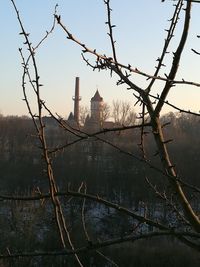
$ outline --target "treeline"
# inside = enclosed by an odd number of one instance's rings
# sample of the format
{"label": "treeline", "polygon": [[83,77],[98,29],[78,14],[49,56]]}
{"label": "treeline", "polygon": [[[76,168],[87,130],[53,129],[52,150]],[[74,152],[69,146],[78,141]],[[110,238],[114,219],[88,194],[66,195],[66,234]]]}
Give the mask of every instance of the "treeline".
{"label": "treeline", "polygon": [[[159,160],[153,139],[149,128],[145,128],[145,134],[144,141],[147,148],[142,154],[141,145],[141,131],[137,129],[112,132],[98,136],[105,141],[99,141],[95,136],[86,138],[79,142],[72,144],[78,137],[57,126],[54,120],[50,118],[44,118],[48,149],[53,152],[51,158],[53,165],[54,173],[60,187],[63,191],[68,188],[78,190],[82,181],[86,181],[88,193],[96,193],[124,206],[128,207],[141,214],[146,213],[150,219],[156,217],[163,223],[170,219],[166,204],[155,198],[155,193],[150,189],[146,179],[150,180],[152,184],[156,184],[157,188],[168,189],[160,172],[153,168],[159,168]],[[1,153],[0,162],[0,179],[1,193],[13,193],[48,192],[48,187],[41,149],[31,119],[27,117],[2,117],[0,119],[0,149]],[[2,251],[6,247],[21,251],[26,250],[31,251],[36,247],[40,250],[57,250],[61,249],[56,230],[56,223],[52,215],[52,209],[49,199],[43,202],[2,202],[1,221],[0,219],[2,241],[0,247]],[[167,238],[160,240],[148,240],[137,243],[129,243],[125,246],[119,245],[101,251],[114,260],[120,266],[161,266],[169,266],[169,260],[171,266],[183,266],[183,257],[187,252],[187,266],[198,266],[199,255],[175,241]],[[198,175],[199,142],[200,119],[187,115],[178,115],[171,113],[166,115],[162,119],[166,140],[181,178],[190,183],[199,186]],[[127,216],[98,204],[88,201],[84,211],[90,236],[95,240],[96,236],[111,238],[130,234],[135,223]],[[80,224],[81,219],[82,199],[63,197],[62,201],[66,218],[70,220],[70,233],[73,237],[74,246],[85,245],[85,234]],[[75,265],[74,257],[37,257],[14,260],[12,262],[2,261],[3,266],[31,266],[38,265],[47,266],[51,264],[56,266]],[[104,259],[97,255],[94,250],[86,254],[80,254],[81,259],[85,266],[91,266],[95,262],[96,266],[105,266]],[[144,156],[148,158],[149,166],[141,160]],[[53,150],[66,146],[54,154]],[[141,227],[141,232],[149,230]],[[117,256],[120,252],[120,260]],[[169,142],[173,136],[173,141]]]}
{"label": "treeline", "polygon": [[[89,191],[101,193],[107,195],[111,198],[121,198],[128,201],[132,199],[148,198],[151,197],[151,193],[145,180],[146,176],[158,185],[164,187],[161,173],[153,168],[148,166],[144,163],[134,157],[141,159],[144,155],[141,150],[141,134],[140,130],[136,129],[106,133],[98,136],[106,142],[99,141],[96,137],[91,137],[71,145],[78,138],[65,130],[64,132],[51,118],[44,118],[45,127],[47,139],[47,143],[50,150],[64,146],[66,147],[56,153],[52,153],[52,160],[57,181],[64,189],[70,184],[71,188],[77,189],[82,181],[86,181]],[[31,119],[27,117],[0,116],[0,149],[1,153],[0,162],[0,183],[3,191],[9,192],[30,190],[35,187],[46,188],[47,178],[46,180],[42,157],[42,153]],[[179,175],[185,181],[195,185],[200,185],[197,169],[199,165],[198,159],[200,156],[199,146],[200,142],[198,137],[200,132],[200,118],[189,115],[169,113],[162,118],[167,142]],[[151,133],[148,128],[145,131],[144,143],[147,148],[144,153],[151,165],[159,168],[159,160]],[[114,148],[110,143],[114,144]]]}

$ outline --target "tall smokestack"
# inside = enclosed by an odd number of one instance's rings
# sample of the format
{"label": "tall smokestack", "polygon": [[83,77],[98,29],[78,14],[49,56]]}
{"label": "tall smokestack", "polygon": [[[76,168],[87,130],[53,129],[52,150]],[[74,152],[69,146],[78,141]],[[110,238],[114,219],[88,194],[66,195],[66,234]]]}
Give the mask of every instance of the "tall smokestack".
{"label": "tall smokestack", "polygon": [[76,122],[78,126],[79,124],[79,102],[81,99],[81,97],[79,95],[79,79],[80,81],[79,77],[76,77],[75,82],[75,95],[72,99],[74,100],[74,119]]}

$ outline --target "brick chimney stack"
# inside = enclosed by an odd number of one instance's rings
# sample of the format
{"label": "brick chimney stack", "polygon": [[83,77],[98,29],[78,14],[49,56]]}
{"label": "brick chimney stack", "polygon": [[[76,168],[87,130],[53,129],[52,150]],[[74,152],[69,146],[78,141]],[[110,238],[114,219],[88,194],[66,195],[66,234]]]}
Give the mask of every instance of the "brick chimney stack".
{"label": "brick chimney stack", "polygon": [[72,98],[74,102],[74,119],[76,122],[79,127],[79,102],[81,99],[81,97],[79,95],[79,79],[80,81],[79,77],[76,77],[75,82],[75,96]]}

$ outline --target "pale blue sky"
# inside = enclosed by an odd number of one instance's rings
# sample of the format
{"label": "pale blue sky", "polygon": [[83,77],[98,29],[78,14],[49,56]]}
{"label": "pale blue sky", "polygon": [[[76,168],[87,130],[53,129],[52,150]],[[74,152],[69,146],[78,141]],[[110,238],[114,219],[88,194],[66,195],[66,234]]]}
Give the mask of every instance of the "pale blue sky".
{"label": "pale blue sky", "polygon": [[[93,72],[81,59],[81,50],[78,46],[67,40],[58,25],[54,32],[38,51],[37,57],[41,80],[44,85],[42,89],[43,97],[48,105],[53,111],[65,116],[73,109],[72,97],[74,93],[74,84],[76,75],[80,77],[80,87],[82,99],[81,104],[88,106],[97,86],[105,102],[111,103],[113,99],[121,99],[133,102],[132,92],[121,86],[115,86],[116,78],[110,79],[109,73],[103,72]],[[160,54],[166,33],[163,29],[169,26],[168,20],[173,9],[173,1],[167,0],[163,3],[159,0],[112,0],[113,16],[113,24],[118,25],[114,30],[114,34],[117,41],[118,60],[125,64],[129,64],[148,73],[153,74],[157,58]],[[106,19],[105,5],[102,0],[15,0],[26,29],[30,33],[31,41],[35,45],[50,27],[53,19],[54,4],[59,3],[58,11],[61,15],[63,22],[75,36],[90,47],[95,48],[101,53],[110,54],[110,46],[105,23]],[[18,51],[19,47],[23,47],[23,41],[15,13],[10,0],[1,0],[0,7],[0,33],[1,37],[0,54],[1,61],[0,68],[1,77],[0,90],[0,112],[6,115],[10,114],[17,115],[28,114],[25,104],[21,99],[23,98],[21,86],[21,59]],[[200,57],[193,54],[190,49],[193,48],[200,51],[200,40],[195,36],[200,33],[200,4],[194,4],[191,25],[191,30],[178,77],[200,82]],[[172,103],[188,109],[200,111],[200,88],[194,88],[186,86],[176,86],[169,95],[169,99]],[[140,86],[145,87],[145,81],[135,75],[135,80]],[[173,51],[177,42],[168,50]],[[155,88],[159,93],[159,86]]]}

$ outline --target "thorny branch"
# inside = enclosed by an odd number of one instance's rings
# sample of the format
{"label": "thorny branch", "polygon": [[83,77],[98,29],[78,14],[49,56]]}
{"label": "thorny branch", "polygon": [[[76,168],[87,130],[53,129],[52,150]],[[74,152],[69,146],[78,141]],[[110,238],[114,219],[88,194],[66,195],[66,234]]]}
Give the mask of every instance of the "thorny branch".
{"label": "thorny branch", "polygon": [[[146,106],[151,119],[152,129],[154,135],[155,141],[157,145],[160,157],[164,170],[166,174],[170,174],[174,179],[170,180],[170,183],[177,193],[179,197],[180,201],[185,213],[185,215],[191,224],[197,232],[200,232],[200,220],[198,216],[194,211],[185,194],[182,189],[180,184],[177,180],[177,176],[174,168],[171,162],[166,145],[163,134],[159,117],[161,111],[165,100],[172,86],[176,83],[175,80],[176,74],[178,70],[180,60],[184,47],[187,37],[189,29],[190,16],[191,10],[191,1],[187,1],[185,9],[185,16],[184,21],[183,30],[176,52],[175,52],[170,72],[166,79],[164,79],[166,83],[163,89],[159,100],[154,110],[154,108],[148,95],[148,91],[142,89],[132,82],[130,81],[129,77],[122,72],[123,69],[128,69],[131,73],[132,69],[130,65],[126,66],[120,63],[105,55],[101,55],[96,52],[96,49],[89,49],[88,47],[73,36],[62,23],[60,16],[56,16],[57,21],[67,35],[67,38],[71,40],[76,43],[83,48],[84,48],[83,53],[90,53],[97,57],[97,62],[96,69],[109,69],[114,72],[120,77],[120,81],[128,85],[131,89],[135,91],[139,94]],[[177,23],[178,15],[181,10],[183,1],[179,1],[175,6],[174,17],[172,24],[172,28]],[[109,13],[110,9],[110,3],[111,2],[107,1],[108,18],[110,15]],[[164,54],[166,54],[166,49],[164,45]],[[112,44],[112,38],[111,40],[111,46]],[[171,34],[169,38],[167,39],[171,38]]]}
{"label": "thorny branch", "polygon": [[[86,211],[85,212],[86,206],[86,198],[83,198],[83,202],[82,206],[81,213],[82,224],[86,240],[90,246],[91,245],[93,244],[93,242],[90,236],[89,235],[86,225],[85,215]],[[103,253],[98,250],[95,250],[97,254],[98,254],[107,261],[109,262],[114,266],[118,266],[117,264],[108,257],[103,254]],[[84,190],[84,194],[86,195],[87,187],[85,183],[82,183],[81,186],[80,186],[78,191],[80,192],[83,186]]]}
{"label": "thorny branch", "polygon": [[[167,50],[171,41],[171,40],[174,36],[174,32],[176,28],[177,22],[178,24],[179,17],[183,4],[183,0],[179,0],[176,6],[175,5],[175,10],[173,16],[170,20],[171,22],[170,27],[167,31],[167,37],[166,37],[164,45],[161,56],[157,59],[158,63],[157,67],[156,65],[156,70],[154,74],[154,77],[157,77],[159,72],[161,68],[161,67],[165,67],[165,65],[163,62],[165,57],[168,52]],[[152,78],[152,79],[146,90],[147,90],[149,93],[155,81],[155,78]]]}
{"label": "thorny branch", "polygon": [[[23,66],[22,85],[25,101],[30,115],[33,121],[37,134],[42,146],[43,156],[45,161],[49,184],[49,192],[46,194],[35,194],[32,196],[12,196],[0,195],[0,201],[34,201],[44,199],[51,199],[58,228],[59,234],[63,247],[63,251],[26,252],[22,253],[14,252],[5,255],[1,254],[0,258],[9,258],[66,255],[74,255],[79,266],[83,266],[79,258],[79,254],[90,250],[94,250],[103,257],[115,266],[118,266],[98,250],[111,245],[158,236],[173,236],[195,249],[199,250],[198,241],[200,237],[200,221],[198,216],[192,207],[183,190],[186,187],[190,188],[200,194],[200,189],[182,181],[178,176],[175,171],[168,152],[166,145],[169,140],[165,140],[161,123],[159,116],[164,104],[169,105],[179,111],[191,114],[200,115],[189,111],[185,111],[168,102],[166,98],[172,86],[179,84],[185,84],[200,87],[199,83],[182,80],[176,80],[176,76],[189,29],[191,2],[199,2],[197,1],[190,1],[178,0],[174,10],[170,25],[161,55],[158,59],[158,63],[155,73],[151,75],[129,65],[123,64],[118,61],[113,34],[113,25],[111,19],[111,13],[110,0],[104,0],[107,11],[107,17],[108,33],[112,49],[112,57],[97,53],[95,49],[90,49],[83,43],[74,37],[63,24],[55,8],[54,19],[52,28],[46,34],[37,45],[33,48],[28,34],[25,30],[16,6],[14,0],[11,0],[17,15],[21,30],[20,34],[24,36],[29,53],[27,59],[25,59],[22,48],[20,51]],[[118,85],[125,84],[136,93],[139,95],[137,98],[142,107],[142,124],[125,127],[124,126],[112,129],[103,129],[95,133],[90,134],[70,126],[59,116],[55,116],[41,98],[40,93],[41,84],[35,55],[36,51],[54,30],[56,21],[67,35],[67,38],[80,46],[82,50],[82,55],[87,64],[94,70],[109,70],[116,73],[119,77]],[[157,190],[157,188],[148,182],[151,187],[158,196],[166,203],[167,203],[185,225],[190,226],[190,231],[179,231],[146,216],[142,216],[131,210],[106,200],[98,195],[94,195],[86,193],[86,185],[82,184],[79,191],[73,191],[69,189],[65,192],[59,191],[54,174],[51,159],[52,154],[88,138],[92,138],[110,145],[118,150],[143,162],[150,167],[167,177],[170,185],[178,196],[179,200],[178,205],[170,200],[165,194]],[[85,216],[86,199],[89,201],[100,203],[108,207],[112,208],[137,220],[139,224],[147,224],[159,230],[151,232],[146,234],[135,231],[131,235],[95,243],[89,235],[86,225]],[[61,199],[64,195],[76,198],[81,198],[83,201],[81,217],[86,240],[88,245],[80,248],[75,248],[72,242],[63,210]],[[141,141],[140,146],[143,153],[143,158],[138,157],[129,152],[122,150],[117,146],[98,135],[110,132],[141,128]],[[78,138],[77,139],[62,146],[50,150],[47,145],[46,139],[45,127],[42,116],[44,108],[64,131],[69,132]],[[177,26],[180,14],[183,10],[184,6],[185,18],[183,30],[176,52],[174,54],[173,61],[170,72],[163,77],[159,76],[159,71],[164,65],[164,59],[168,51],[168,47],[174,36],[174,32]],[[151,128],[158,150],[163,168],[163,170],[153,165],[145,153],[145,127]],[[38,115],[32,112],[26,92],[26,78],[31,85],[37,99]],[[132,72],[146,77],[150,82],[147,88],[142,88],[136,85],[130,78]],[[157,79],[165,83],[161,95],[156,97],[150,94],[152,88]],[[93,65],[83,56],[87,53],[92,54],[97,62]],[[32,63],[35,78],[33,80],[29,68]],[[152,98],[156,99],[157,103],[155,109],[152,103]],[[146,114],[150,118],[147,123],[145,119]],[[199,54],[196,50],[192,49],[195,54]],[[66,248],[68,243],[70,249]],[[81,191],[83,187],[84,192]]]}
{"label": "thorny branch", "polygon": [[[146,73],[142,71],[137,68],[133,68],[130,64],[126,65],[123,64],[119,62],[115,62],[115,60],[111,57],[96,52],[96,49],[92,49],[88,47],[83,43],[81,42],[76,38],[72,34],[64,25],[61,20],[61,16],[57,15],[55,15],[57,22],[62,28],[67,35],[67,38],[83,48],[82,52],[85,53],[89,53],[95,56],[97,64],[92,68],[95,69],[100,69],[98,70],[105,69],[112,64],[115,66],[122,67],[120,68],[125,69],[133,73],[135,73],[143,76],[149,78],[167,82],[167,81],[172,83],[175,84],[186,84],[195,86],[200,87],[200,83],[197,83],[185,80],[170,80],[170,78],[163,77],[159,76],[154,76]],[[88,64],[89,63],[86,59],[86,63]]]}
{"label": "thorny branch", "polygon": [[[134,242],[139,240],[151,238],[155,237],[168,236],[182,237],[183,236],[187,237],[188,236],[196,238],[199,238],[199,234],[195,233],[190,233],[186,231],[175,231],[171,230],[169,231],[158,231],[136,235],[130,235],[110,240],[94,243],[90,246],[88,246],[75,249],[77,250],[72,251],[65,249],[64,249],[60,251],[33,252],[15,253],[10,252],[9,254],[4,255],[0,254],[0,259],[12,258],[27,257],[52,256],[71,255],[84,253],[91,250],[94,250],[114,245],[115,244],[120,244],[126,242]],[[199,247],[200,246],[194,245],[196,250],[200,251]]]}
{"label": "thorny branch", "polygon": [[155,115],[159,114],[163,106],[163,102],[166,98],[170,90],[173,85],[172,81],[175,79],[179,66],[179,64],[184,47],[187,39],[190,23],[191,6],[191,2],[189,0],[188,2],[185,11],[185,18],[183,30],[181,38],[179,44],[175,53],[174,52],[174,56],[170,72],[169,71],[168,77],[170,81],[167,81],[164,88],[163,89],[160,98],[157,105],[155,109]]}
{"label": "thorny branch", "polygon": [[[28,46],[28,50],[30,53],[25,65],[24,62],[25,62],[24,57],[22,57],[24,66],[22,85],[26,104],[35,126],[42,148],[44,158],[46,165],[47,174],[49,182],[49,187],[52,204],[54,209],[55,217],[59,233],[60,239],[64,248],[66,248],[68,242],[71,250],[74,250],[74,246],[71,240],[71,238],[66,224],[66,220],[64,216],[62,207],[59,198],[55,194],[59,191],[55,180],[50,156],[49,155],[46,141],[45,128],[43,121],[42,114],[42,102],[40,96],[40,89],[41,85],[39,79],[38,69],[35,56],[35,49],[32,48],[31,43],[29,39],[29,34],[27,34],[25,30],[18,11],[16,6],[14,0],[11,1],[16,12],[18,21],[20,25],[22,31],[20,34],[24,35],[25,40],[24,44]],[[27,65],[30,59],[32,60],[33,67],[35,78],[34,80],[35,84],[33,88],[36,95],[38,109],[38,113],[37,117],[38,121],[36,123],[35,116],[32,112],[26,93],[25,79],[27,74]],[[77,254],[75,253],[75,257],[80,267],[84,267],[83,266]],[[47,33],[43,39],[39,43],[36,47],[36,50],[40,46],[43,41],[48,37],[49,33]],[[51,32],[53,31],[55,24],[55,20],[52,27]],[[30,80],[30,75],[28,72],[28,76]],[[22,50],[20,50],[21,56],[22,54]]]}

